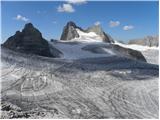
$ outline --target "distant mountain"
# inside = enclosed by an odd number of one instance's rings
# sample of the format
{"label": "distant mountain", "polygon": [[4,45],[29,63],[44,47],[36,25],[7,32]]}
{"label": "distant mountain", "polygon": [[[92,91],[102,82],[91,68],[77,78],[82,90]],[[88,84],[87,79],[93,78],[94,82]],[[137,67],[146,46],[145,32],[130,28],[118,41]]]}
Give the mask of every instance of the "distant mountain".
{"label": "distant mountain", "polygon": [[26,24],[23,30],[21,31],[23,32],[18,31],[12,36],[8,38],[4,44],[2,44],[2,46],[10,49],[16,51],[25,53],[30,54],[36,54],[42,56],[53,57],[57,57],[51,53],[50,50],[48,42],[43,38],[41,32],[37,29],[30,23],[29,23],[27,24]]}
{"label": "distant mountain", "polygon": [[136,44],[146,46],[153,47],[154,46],[158,47],[159,45],[159,36],[158,35],[156,36],[148,36],[144,38],[131,40],[127,43],[130,44]]}
{"label": "distant mountain", "polygon": [[96,39],[100,41],[101,40],[108,43],[112,43],[114,42],[112,38],[110,37],[112,36],[107,35],[100,26],[101,25],[95,25],[91,27],[90,27],[86,30],[83,29],[77,26],[74,22],[71,21],[67,23],[67,24],[64,28],[60,39],[63,40],[70,40],[79,38],[83,39],[87,39],[91,38],[92,39]]}

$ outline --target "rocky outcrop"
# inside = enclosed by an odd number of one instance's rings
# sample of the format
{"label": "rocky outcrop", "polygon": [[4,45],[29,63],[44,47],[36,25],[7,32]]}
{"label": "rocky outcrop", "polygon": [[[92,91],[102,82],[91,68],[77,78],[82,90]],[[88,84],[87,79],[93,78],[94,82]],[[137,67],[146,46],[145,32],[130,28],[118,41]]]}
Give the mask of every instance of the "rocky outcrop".
{"label": "rocky outcrop", "polygon": [[68,22],[66,26],[64,28],[60,39],[63,40],[70,40],[76,38],[80,37],[79,36],[78,32],[76,31],[76,27],[77,28],[83,31],[80,27],[76,26],[77,25],[73,22],[71,21],[69,22]]}
{"label": "rocky outcrop", "polygon": [[100,25],[95,25],[91,27],[90,27],[85,31],[88,32],[94,32],[101,37],[104,42],[110,43],[114,43],[114,40],[110,37],[112,36],[107,35],[103,30]]}
{"label": "rocky outcrop", "polygon": [[141,61],[146,62],[147,62],[145,58],[141,52],[139,51],[128,48],[125,48],[118,45],[112,45],[112,49],[115,51],[117,52],[115,53],[119,53],[119,55],[123,57],[127,57],[132,59]]}
{"label": "rocky outcrop", "polygon": [[127,43],[130,44],[134,44],[146,46],[153,47],[154,46],[158,47],[159,45],[159,36],[148,36],[146,37],[141,39],[137,39],[131,40]]}
{"label": "rocky outcrop", "polygon": [[111,43],[113,43],[114,42],[112,38],[110,37],[112,36],[107,35],[100,26],[101,25],[97,25],[90,27],[86,30],[83,29],[77,26],[74,22],[70,21],[71,22],[68,22],[66,26],[64,28],[60,39],[63,40],[70,40],[75,38],[79,38],[80,36],[77,31],[76,29],[80,29],[79,30],[86,33],[93,32],[100,36],[104,42]]}
{"label": "rocky outcrop", "polygon": [[26,24],[23,30],[21,31],[23,32],[17,31],[14,36],[9,37],[5,43],[3,44],[2,45],[2,46],[10,49],[15,51],[22,52],[28,54],[36,54],[42,56],[52,57],[56,57],[55,55],[51,54],[48,42],[42,37],[42,35],[39,30],[34,27],[31,23],[27,23],[29,24]]}
{"label": "rocky outcrop", "polygon": [[108,54],[107,50],[108,51],[110,52],[108,53],[113,53],[114,56],[118,56],[126,58],[128,58],[140,61],[146,62],[146,59],[145,58],[140,51],[135,50],[127,48],[122,47],[118,45],[112,44],[108,45],[104,44],[96,45],[97,44],[93,45],[88,45],[82,48],[84,50],[89,51],[93,53],[100,54]]}

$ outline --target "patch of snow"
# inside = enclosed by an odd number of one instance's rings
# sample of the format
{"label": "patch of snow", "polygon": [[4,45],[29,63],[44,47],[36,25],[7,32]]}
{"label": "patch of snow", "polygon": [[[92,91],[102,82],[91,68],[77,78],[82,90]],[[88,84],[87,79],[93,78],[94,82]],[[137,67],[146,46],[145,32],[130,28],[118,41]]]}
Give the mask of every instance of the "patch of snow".
{"label": "patch of snow", "polygon": [[87,42],[102,42],[103,41],[101,37],[94,32],[92,32],[86,33],[78,29],[76,29],[78,33],[80,36],[79,38],[72,39],[72,41],[76,41]]}

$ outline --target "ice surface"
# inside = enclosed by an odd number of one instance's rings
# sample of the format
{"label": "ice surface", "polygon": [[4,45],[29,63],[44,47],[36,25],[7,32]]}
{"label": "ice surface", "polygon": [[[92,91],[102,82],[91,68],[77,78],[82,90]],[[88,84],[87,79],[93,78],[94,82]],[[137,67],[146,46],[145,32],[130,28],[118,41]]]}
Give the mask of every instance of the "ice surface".
{"label": "ice surface", "polygon": [[[153,118],[158,119],[159,109],[159,96],[158,92],[159,74],[159,66],[116,56],[112,51],[105,49],[108,54],[96,54],[82,50],[81,48],[89,44],[96,45],[105,44],[107,43],[93,42],[94,43],[73,41],[71,42],[62,42],[50,43],[65,54],[60,58],[50,58],[24,54],[15,52],[2,48],[2,52],[1,56],[2,66],[1,76],[2,90],[1,94],[2,106],[1,118],[77,118],[89,119],[116,118],[122,119],[126,118],[133,119],[131,118],[143,119],[147,118],[149,119]],[[147,49],[144,53],[148,60],[155,62],[151,57],[158,56],[156,52],[149,48],[149,53]]]}

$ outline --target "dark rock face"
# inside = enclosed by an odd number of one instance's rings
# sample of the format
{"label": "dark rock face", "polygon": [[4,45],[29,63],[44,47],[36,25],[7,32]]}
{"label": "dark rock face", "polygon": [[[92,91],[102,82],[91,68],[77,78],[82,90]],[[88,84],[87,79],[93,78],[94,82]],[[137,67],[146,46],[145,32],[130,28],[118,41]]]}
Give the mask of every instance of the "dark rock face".
{"label": "dark rock face", "polygon": [[83,31],[80,27],[76,26],[76,24],[74,22],[70,21],[70,23],[69,21],[65,27],[64,26],[63,32],[60,39],[63,40],[70,40],[76,38],[80,37],[79,36],[78,32],[76,31],[76,27],[77,28]]}
{"label": "dark rock face", "polygon": [[112,36],[107,35],[103,30],[100,25],[95,25],[91,27],[90,27],[85,31],[88,32],[94,32],[98,35],[100,35],[100,36],[103,40],[105,42],[110,43],[114,43],[114,40],[110,37]]}
{"label": "dark rock face", "polygon": [[147,37],[140,39],[131,40],[127,43],[130,44],[136,44],[140,45],[147,46],[151,47],[156,46],[158,47],[159,45],[159,36],[147,36]]}
{"label": "dark rock face", "polygon": [[70,21],[71,22],[68,22],[66,26],[64,28],[60,39],[63,40],[69,40],[80,37],[80,36],[76,30],[77,28],[82,31],[87,33],[90,32],[95,32],[98,36],[99,34],[101,38],[102,36],[103,41],[109,43],[114,43],[113,39],[103,31],[101,27],[98,25],[90,27],[86,30],[84,30],[76,25],[74,22]]}
{"label": "dark rock face", "polygon": [[114,50],[118,53],[120,53],[120,55],[127,57],[132,59],[141,61],[146,62],[147,62],[145,58],[140,51],[135,50],[128,48],[124,48],[118,45],[112,45],[113,50]]}
{"label": "dark rock face", "polygon": [[54,57],[55,57],[55,56],[51,54],[48,43],[42,36],[42,35],[39,30],[34,27],[31,23],[27,23],[29,24],[26,24],[23,30],[21,31],[23,32],[18,31],[12,36],[7,39],[7,40],[2,46],[10,49],[15,51],[22,52],[29,54],[36,54],[41,56]]}

